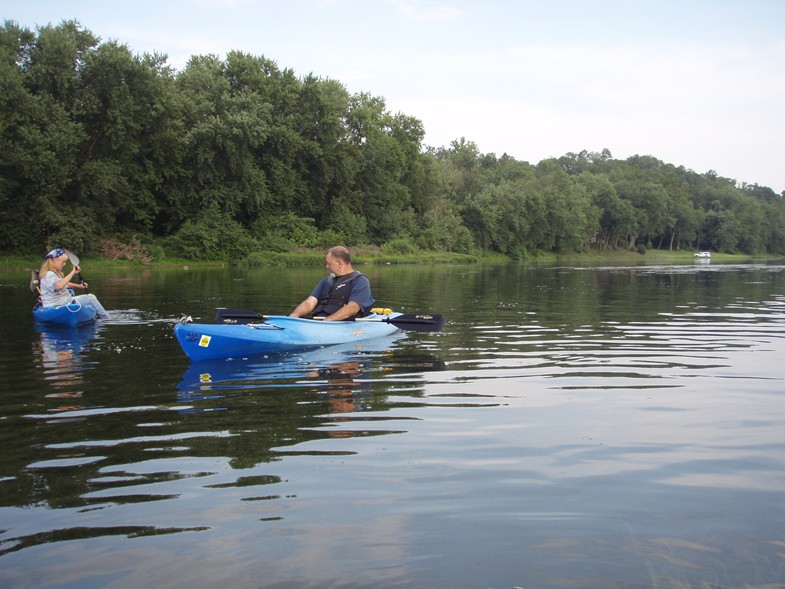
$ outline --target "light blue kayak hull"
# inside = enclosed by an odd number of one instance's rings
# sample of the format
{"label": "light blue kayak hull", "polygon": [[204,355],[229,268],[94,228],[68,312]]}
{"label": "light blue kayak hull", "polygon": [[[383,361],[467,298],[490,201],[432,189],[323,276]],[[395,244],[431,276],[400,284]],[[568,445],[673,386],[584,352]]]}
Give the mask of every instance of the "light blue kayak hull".
{"label": "light blue kayak hull", "polygon": [[281,316],[267,316],[264,322],[243,325],[183,323],[175,325],[174,333],[182,349],[192,361],[199,361],[223,358],[237,358],[266,353],[277,353],[309,348],[349,343],[389,335],[398,331],[397,327],[385,321],[389,317],[397,317],[399,312],[391,315],[374,315],[355,321],[342,321],[330,322]]}
{"label": "light blue kayak hull", "polygon": [[96,320],[96,311],[94,308],[71,303],[73,304],[55,307],[46,307],[38,306],[33,309],[33,314],[35,321],[44,324],[52,325],[75,326],[91,322]]}

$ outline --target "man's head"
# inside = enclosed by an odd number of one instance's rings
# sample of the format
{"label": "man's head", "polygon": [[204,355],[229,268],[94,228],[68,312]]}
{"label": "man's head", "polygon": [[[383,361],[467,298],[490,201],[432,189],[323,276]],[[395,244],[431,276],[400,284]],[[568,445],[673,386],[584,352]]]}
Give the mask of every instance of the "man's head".
{"label": "man's head", "polygon": [[347,248],[340,246],[334,246],[327,251],[325,259],[327,269],[336,276],[341,276],[352,272],[351,255]]}

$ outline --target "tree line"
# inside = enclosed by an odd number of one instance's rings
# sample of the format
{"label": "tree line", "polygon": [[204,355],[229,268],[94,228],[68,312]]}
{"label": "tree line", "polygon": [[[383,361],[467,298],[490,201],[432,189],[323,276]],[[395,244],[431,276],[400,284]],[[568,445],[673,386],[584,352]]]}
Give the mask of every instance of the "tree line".
{"label": "tree line", "polygon": [[105,42],[74,20],[30,29],[6,20],[0,32],[0,208],[0,251],[27,253],[60,244],[90,254],[139,247],[151,256],[241,260],[256,253],[333,245],[378,245],[402,253],[425,251],[472,253],[491,251],[518,258],[542,251],[579,251],[587,249],[706,249],[728,253],[785,253],[785,196],[758,184],[740,185],[713,172],[702,174],[643,155],[617,161],[609,151],[572,153],[532,164],[504,155],[484,154],[463,137],[444,147],[425,147],[423,122],[412,116],[388,111],[384,99],[364,92],[352,94],[338,81],[309,75],[302,77],[264,57],[233,50],[223,60],[213,55],[194,55],[180,72],[168,66],[164,54],[134,54],[127,46],[111,40]]}

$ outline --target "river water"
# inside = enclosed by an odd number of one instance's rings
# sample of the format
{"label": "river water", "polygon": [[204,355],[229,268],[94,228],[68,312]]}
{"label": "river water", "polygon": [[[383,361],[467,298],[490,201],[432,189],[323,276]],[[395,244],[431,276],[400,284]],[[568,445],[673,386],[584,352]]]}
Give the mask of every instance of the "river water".
{"label": "river water", "polygon": [[697,263],[683,266],[584,267],[535,265],[359,267],[370,276],[377,303],[403,311],[444,313],[447,323],[440,333],[404,332],[366,344],[191,365],[173,337],[172,326],[183,313],[210,322],[218,306],[249,308],[269,314],[288,313],[323,274],[323,269],[170,269],[82,272],[113,317],[97,326],[64,331],[33,326],[27,274],[0,273],[2,395],[0,399],[0,587],[441,588],[785,588],[785,264],[724,265]]}

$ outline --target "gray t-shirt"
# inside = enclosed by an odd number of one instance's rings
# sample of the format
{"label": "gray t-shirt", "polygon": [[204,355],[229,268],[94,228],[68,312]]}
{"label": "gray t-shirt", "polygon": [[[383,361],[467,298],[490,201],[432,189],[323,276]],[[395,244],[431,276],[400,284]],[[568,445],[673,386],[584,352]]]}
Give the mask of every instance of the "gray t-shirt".
{"label": "gray t-shirt", "polygon": [[40,281],[39,285],[41,293],[41,301],[43,307],[60,306],[68,304],[73,300],[73,294],[66,288],[56,290],[56,284],[62,278],[54,272],[50,270],[46,274]]}

